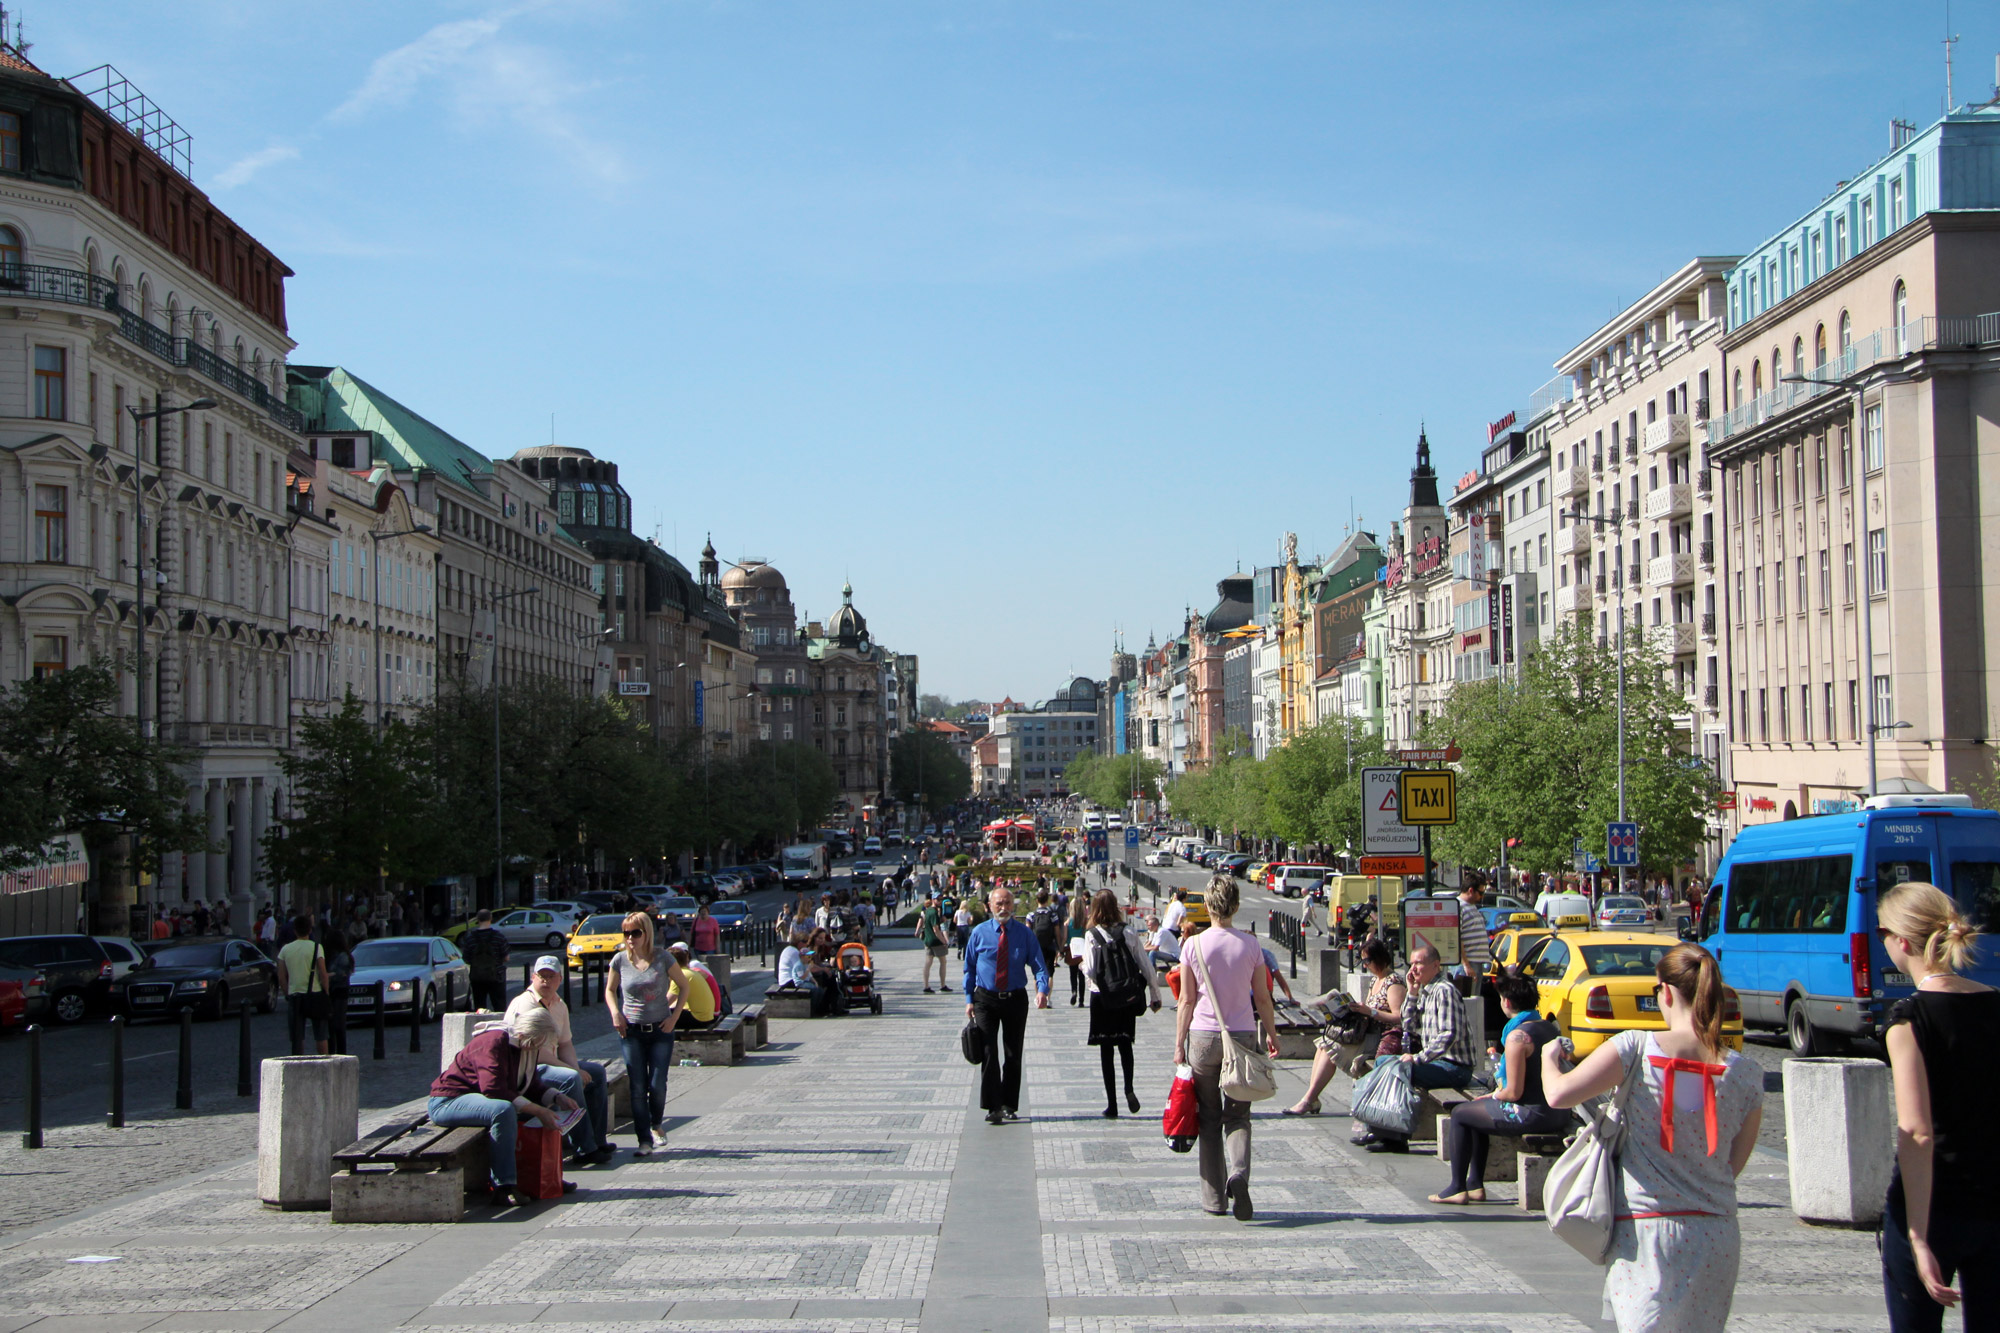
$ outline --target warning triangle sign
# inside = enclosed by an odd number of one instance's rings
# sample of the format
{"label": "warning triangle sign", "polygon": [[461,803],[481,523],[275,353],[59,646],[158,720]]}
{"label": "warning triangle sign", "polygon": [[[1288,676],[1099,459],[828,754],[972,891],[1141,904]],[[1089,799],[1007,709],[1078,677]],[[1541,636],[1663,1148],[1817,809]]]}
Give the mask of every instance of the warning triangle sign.
{"label": "warning triangle sign", "polygon": [[1385,789],[1383,798],[1378,808],[1381,812],[1390,813],[1399,813],[1399,809],[1397,797],[1397,790],[1393,785]]}

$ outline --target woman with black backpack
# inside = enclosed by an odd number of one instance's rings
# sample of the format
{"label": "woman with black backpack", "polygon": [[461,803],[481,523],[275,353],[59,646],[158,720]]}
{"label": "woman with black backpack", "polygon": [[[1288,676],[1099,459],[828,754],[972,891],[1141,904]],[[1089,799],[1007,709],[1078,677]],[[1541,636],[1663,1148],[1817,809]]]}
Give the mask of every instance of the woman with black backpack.
{"label": "woman with black backpack", "polygon": [[1162,1005],[1156,974],[1135,930],[1124,922],[1115,892],[1105,888],[1090,900],[1088,935],[1077,944],[1083,950],[1083,973],[1089,984],[1089,1044],[1099,1047],[1107,1104],[1102,1114],[1107,1118],[1118,1117],[1114,1064],[1114,1050],[1122,1063],[1127,1106],[1134,1115],[1142,1108],[1133,1088],[1135,1019],[1149,1008],[1156,1013]]}

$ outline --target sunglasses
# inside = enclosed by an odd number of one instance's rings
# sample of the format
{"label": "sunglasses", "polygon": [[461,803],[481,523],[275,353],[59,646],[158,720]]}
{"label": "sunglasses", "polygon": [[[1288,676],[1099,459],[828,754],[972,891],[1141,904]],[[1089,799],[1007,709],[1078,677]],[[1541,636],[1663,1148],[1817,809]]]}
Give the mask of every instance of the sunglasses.
{"label": "sunglasses", "polygon": [[639,938],[644,936],[645,932],[642,930],[625,930],[622,933],[625,938]]}

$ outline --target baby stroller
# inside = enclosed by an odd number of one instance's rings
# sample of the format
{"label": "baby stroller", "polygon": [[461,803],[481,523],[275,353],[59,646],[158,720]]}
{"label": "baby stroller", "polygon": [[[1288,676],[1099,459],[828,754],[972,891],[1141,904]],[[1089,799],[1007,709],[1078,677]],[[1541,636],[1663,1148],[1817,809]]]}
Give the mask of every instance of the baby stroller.
{"label": "baby stroller", "polygon": [[875,1014],[883,1013],[883,1001],[873,979],[872,959],[866,946],[858,941],[851,941],[838,946],[835,957],[835,968],[842,999],[849,1010],[864,1004]]}

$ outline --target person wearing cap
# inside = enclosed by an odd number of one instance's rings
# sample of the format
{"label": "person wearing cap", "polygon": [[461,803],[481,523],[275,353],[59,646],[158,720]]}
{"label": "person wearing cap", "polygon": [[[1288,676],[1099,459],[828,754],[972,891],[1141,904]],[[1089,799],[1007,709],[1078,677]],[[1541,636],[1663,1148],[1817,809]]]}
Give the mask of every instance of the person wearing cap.
{"label": "person wearing cap", "polygon": [[609,1141],[608,1085],[602,1064],[580,1059],[574,1045],[569,1009],[561,994],[563,963],[554,955],[542,955],[534,962],[529,987],[513,999],[505,1010],[510,1024],[520,1014],[537,1008],[549,1012],[557,1037],[549,1063],[538,1064],[537,1076],[542,1083],[586,1108],[586,1115],[566,1135],[578,1160],[597,1166],[609,1161],[615,1153]]}
{"label": "person wearing cap", "polygon": [[678,984],[670,983],[670,994],[679,1008],[674,1030],[705,1029],[713,1026],[720,1011],[720,984],[706,965],[695,960],[686,941],[676,940],[668,946],[675,961],[687,972],[693,974],[698,984],[690,984],[683,1000]]}

